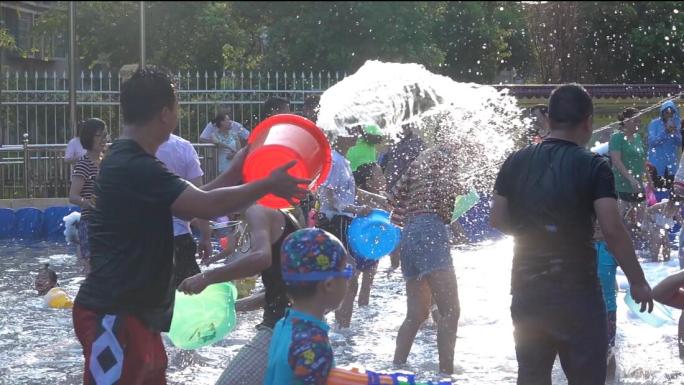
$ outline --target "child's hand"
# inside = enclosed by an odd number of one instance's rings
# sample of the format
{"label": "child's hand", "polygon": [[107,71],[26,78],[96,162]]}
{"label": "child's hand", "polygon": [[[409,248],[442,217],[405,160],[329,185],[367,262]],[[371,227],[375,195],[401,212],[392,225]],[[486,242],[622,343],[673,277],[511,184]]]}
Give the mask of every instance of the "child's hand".
{"label": "child's hand", "polygon": [[201,273],[185,279],[182,281],[177,290],[186,294],[198,294],[202,292],[210,283],[205,279],[205,274]]}

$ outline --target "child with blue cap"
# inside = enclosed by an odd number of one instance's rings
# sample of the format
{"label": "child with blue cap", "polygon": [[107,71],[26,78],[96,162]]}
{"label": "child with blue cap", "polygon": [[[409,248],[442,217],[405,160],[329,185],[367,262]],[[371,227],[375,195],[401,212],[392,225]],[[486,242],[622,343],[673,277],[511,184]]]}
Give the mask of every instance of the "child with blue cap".
{"label": "child with blue cap", "polygon": [[268,364],[264,385],[299,384],[324,385],[334,364],[333,353],[328,338],[329,327],[324,319],[325,314],[336,309],[342,301],[345,295],[348,281],[353,275],[353,268],[347,264],[347,251],[339,240],[331,234],[321,229],[309,228],[295,231],[284,240],[281,249],[281,271],[292,306],[275,327],[268,355]]}

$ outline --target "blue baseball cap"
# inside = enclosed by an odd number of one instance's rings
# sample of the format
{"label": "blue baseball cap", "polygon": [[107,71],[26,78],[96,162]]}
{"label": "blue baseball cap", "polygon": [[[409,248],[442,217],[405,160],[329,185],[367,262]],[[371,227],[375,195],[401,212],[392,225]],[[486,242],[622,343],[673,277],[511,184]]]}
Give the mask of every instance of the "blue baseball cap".
{"label": "blue baseball cap", "polygon": [[346,263],[347,251],[340,241],[333,235],[323,230],[315,228],[308,228],[295,231],[286,237],[281,246],[281,273],[285,283],[310,282],[323,281],[330,278],[341,277],[347,279],[353,277],[353,267]]}

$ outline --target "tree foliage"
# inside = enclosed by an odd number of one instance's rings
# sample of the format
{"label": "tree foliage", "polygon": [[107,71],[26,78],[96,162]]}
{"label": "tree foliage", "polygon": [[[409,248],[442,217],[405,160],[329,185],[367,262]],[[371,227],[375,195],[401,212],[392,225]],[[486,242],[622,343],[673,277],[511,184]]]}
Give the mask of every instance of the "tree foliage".
{"label": "tree foliage", "polygon": [[[421,63],[434,72],[442,73],[461,81],[494,82],[502,70],[512,70],[521,81],[547,83],[571,81],[608,83],[679,82],[684,76],[684,18],[680,12],[681,2],[445,2],[368,2],[362,1],[324,2],[206,2],[146,2],[147,40],[148,61],[173,70],[206,70],[211,71],[257,69],[300,71],[311,70],[354,71],[368,59]],[[139,54],[139,2],[78,2],[77,7],[78,54],[83,67],[103,66],[116,69],[124,64],[137,62]],[[36,33],[52,33],[66,30],[66,11],[63,7],[51,11],[39,20]],[[0,30],[0,45],[5,35]]]}
{"label": "tree foliage", "polygon": [[14,38],[5,27],[0,27],[0,49],[15,49],[16,47],[16,43]]}

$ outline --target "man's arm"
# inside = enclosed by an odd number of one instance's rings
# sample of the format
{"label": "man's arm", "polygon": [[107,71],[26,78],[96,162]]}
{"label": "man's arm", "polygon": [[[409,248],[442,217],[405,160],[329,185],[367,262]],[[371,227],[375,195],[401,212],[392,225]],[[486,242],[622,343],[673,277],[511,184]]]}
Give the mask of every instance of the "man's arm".
{"label": "man's arm", "polygon": [[240,184],[242,180],[242,171],[243,165],[249,151],[249,147],[247,145],[237,152],[231,161],[228,169],[218,176],[212,181],[202,186],[201,189],[205,191],[213,190],[217,188],[234,186]]}
{"label": "man's arm", "polygon": [[490,215],[490,226],[502,232],[502,233],[510,235],[513,234],[513,228],[511,223],[508,205],[508,199],[496,193],[493,196]]}
{"label": "man's arm", "polygon": [[[200,237],[198,245],[198,253],[201,261],[204,261],[211,257],[213,249],[211,242],[212,229],[209,221],[205,219],[196,218],[192,220],[191,224],[200,230]],[[198,186],[202,184],[202,178],[201,176],[189,181],[194,185]]]}
{"label": "man's arm", "polygon": [[602,232],[609,249],[615,257],[629,281],[632,296],[637,303],[641,303],[641,311],[643,312],[648,307],[648,311],[652,312],[653,304],[651,289],[647,281],[636,257],[631,239],[624,225],[617,206],[617,202],[615,198],[608,197],[598,199],[594,201],[594,208]]}
{"label": "man's arm", "polygon": [[684,270],[669,276],[659,283],[653,288],[653,296],[655,300],[666,305],[680,309],[684,309]]}
{"label": "man's arm", "polygon": [[293,161],[277,169],[267,178],[250,183],[234,187],[215,188],[208,191],[201,190],[192,185],[188,186],[173,203],[171,207],[174,216],[188,220],[194,218],[208,219],[244,210],[266,194],[270,193],[286,199],[292,203],[293,198],[303,198],[308,191],[299,185],[308,185],[310,181],[292,177],[286,172],[296,163]]}

